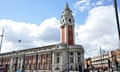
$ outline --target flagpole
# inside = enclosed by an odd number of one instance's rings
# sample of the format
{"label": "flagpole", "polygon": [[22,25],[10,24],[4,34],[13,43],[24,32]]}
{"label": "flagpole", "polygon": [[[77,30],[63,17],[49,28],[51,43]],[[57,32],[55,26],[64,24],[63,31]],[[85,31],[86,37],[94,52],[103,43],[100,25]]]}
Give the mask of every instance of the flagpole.
{"label": "flagpole", "polygon": [[118,1],[114,0],[114,6],[116,18],[117,28],[118,32],[119,44],[119,49],[120,47],[120,31],[119,20],[117,7],[117,2]]}
{"label": "flagpole", "polygon": [[101,66],[103,72],[103,59],[102,61],[103,57],[101,46],[100,47],[100,52],[101,62]]}
{"label": "flagpole", "polygon": [[0,52],[1,54],[2,45],[4,33],[4,29],[3,27],[2,32],[0,44]]}
{"label": "flagpole", "polygon": [[102,67],[102,57],[101,46],[100,47],[100,52],[101,64],[101,69]]}

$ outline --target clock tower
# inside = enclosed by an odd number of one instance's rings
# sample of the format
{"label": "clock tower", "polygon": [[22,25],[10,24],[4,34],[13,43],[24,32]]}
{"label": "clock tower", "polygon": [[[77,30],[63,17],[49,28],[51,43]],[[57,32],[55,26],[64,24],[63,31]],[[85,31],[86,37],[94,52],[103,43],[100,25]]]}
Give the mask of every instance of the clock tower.
{"label": "clock tower", "polygon": [[69,7],[69,6],[67,2],[66,5],[62,13],[60,21],[61,27],[61,39],[62,43],[70,45],[73,45],[74,43],[74,17],[73,19],[72,11]]}

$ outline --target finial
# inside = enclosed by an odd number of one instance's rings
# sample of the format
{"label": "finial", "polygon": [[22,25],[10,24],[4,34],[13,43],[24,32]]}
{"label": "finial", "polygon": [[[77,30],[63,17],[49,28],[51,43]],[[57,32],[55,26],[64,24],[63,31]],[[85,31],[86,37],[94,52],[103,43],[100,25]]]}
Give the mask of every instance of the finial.
{"label": "finial", "polygon": [[65,10],[68,10],[69,8],[68,2],[66,2]]}

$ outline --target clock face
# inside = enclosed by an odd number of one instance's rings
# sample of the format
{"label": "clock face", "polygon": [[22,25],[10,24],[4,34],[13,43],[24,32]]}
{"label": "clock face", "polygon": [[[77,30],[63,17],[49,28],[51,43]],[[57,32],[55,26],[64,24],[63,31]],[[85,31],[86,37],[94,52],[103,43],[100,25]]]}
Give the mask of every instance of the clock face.
{"label": "clock face", "polygon": [[65,11],[65,14],[69,14],[69,11]]}

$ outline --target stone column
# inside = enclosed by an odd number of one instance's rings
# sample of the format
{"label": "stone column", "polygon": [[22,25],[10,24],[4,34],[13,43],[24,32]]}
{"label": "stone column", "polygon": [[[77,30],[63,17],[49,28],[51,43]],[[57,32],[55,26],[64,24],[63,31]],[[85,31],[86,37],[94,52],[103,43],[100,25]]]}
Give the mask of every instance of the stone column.
{"label": "stone column", "polygon": [[16,70],[20,70],[20,68],[21,64],[20,66],[21,61],[21,57],[19,55],[18,60],[18,64],[17,62],[18,69]]}
{"label": "stone column", "polygon": [[14,62],[13,61],[13,57],[11,57],[10,66],[10,72],[13,72],[13,68]]}
{"label": "stone column", "polygon": [[54,61],[55,57],[54,59],[55,55],[53,51],[52,53],[52,72],[54,72],[54,68],[55,60]]}
{"label": "stone column", "polygon": [[26,56],[22,55],[21,60],[20,66],[21,64],[20,69],[23,70],[24,70],[25,61],[25,57]]}
{"label": "stone column", "polygon": [[84,54],[85,53],[81,52],[81,62],[82,68],[82,72],[84,72]]}
{"label": "stone column", "polygon": [[66,70],[68,67],[68,52],[66,48],[64,51],[63,49],[62,57],[62,61],[63,69],[61,70]]}
{"label": "stone column", "polygon": [[77,55],[77,51],[75,51],[74,54],[74,69],[76,69],[76,67],[78,64],[78,60],[76,59],[78,59]]}
{"label": "stone column", "polygon": [[38,62],[38,53],[36,53],[34,60],[35,58],[35,70],[37,70]]}

